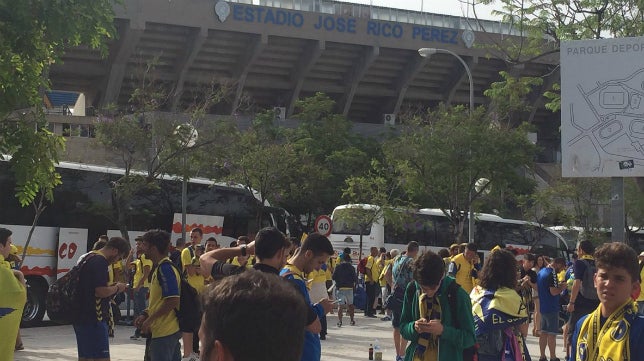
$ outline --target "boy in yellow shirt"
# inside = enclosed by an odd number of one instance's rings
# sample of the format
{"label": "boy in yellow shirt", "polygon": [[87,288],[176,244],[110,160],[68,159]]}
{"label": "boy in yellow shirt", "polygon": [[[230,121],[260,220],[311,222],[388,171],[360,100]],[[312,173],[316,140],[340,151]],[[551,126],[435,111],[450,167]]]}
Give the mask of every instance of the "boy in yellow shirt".
{"label": "boy in yellow shirt", "polygon": [[150,335],[149,348],[146,352],[150,359],[156,361],[175,361],[181,357],[181,347],[179,341],[181,334],[177,317],[175,311],[180,305],[180,276],[170,260],[167,256],[170,243],[170,234],[161,230],[153,230],[145,233],[142,239],[142,249],[146,256],[153,262],[156,267],[149,286],[150,294],[149,301],[150,305],[135,321],[135,326],[141,329],[142,333]]}

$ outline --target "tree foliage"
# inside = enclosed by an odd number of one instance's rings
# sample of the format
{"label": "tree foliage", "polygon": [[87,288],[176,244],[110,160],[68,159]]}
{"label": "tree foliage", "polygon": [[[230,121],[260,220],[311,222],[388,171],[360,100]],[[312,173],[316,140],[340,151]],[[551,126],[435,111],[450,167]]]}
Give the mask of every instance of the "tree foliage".
{"label": "tree foliage", "polygon": [[0,153],[13,155],[11,169],[15,173],[18,187],[15,191],[22,206],[32,203],[41,190],[51,202],[53,195],[52,190],[60,181],[54,167],[64,143],[63,139],[47,130],[43,114],[40,110],[43,91],[49,85],[48,70],[51,65],[57,63],[67,48],[77,46],[106,50],[106,41],[113,37],[115,30],[113,24],[113,1],[101,0],[94,1],[70,0],[34,0],[14,1],[0,0]]}
{"label": "tree foliage", "polygon": [[337,204],[342,195],[342,188],[346,179],[352,176],[363,175],[369,170],[371,159],[380,157],[380,149],[377,143],[352,132],[352,122],[342,115],[334,112],[335,104],[333,100],[326,95],[318,92],[314,96],[297,101],[296,105],[297,113],[292,117],[300,122],[289,138],[300,157],[300,164],[307,172],[302,174],[299,180],[309,192],[309,196],[303,194],[297,199],[292,199],[291,204],[300,204],[299,210],[300,214],[307,214],[310,222],[313,214],[329,214]]}
{"label": "tree foliage", "polygon": [[[401,184],[409,201],[430,208],[440,208],[456,227],[458,237],[462,236],[464,222],[470,205],[484,194],[488,186],[500,189],[512,188],[514,184],[524,181],[522,169],[531,165],[536,149],[534,145],[528,141],[526,125],[515,128],[507,127],[497,124],[483,115],[483,109],[478,109],[471,117],[463,107],[446,108],[442,106],[437,109],[421,115],[409,122],[413,127],[384,145],[384,151],[388,164],[392,165],[401,178]],[[485,186],[477,189],[476,182],[479,178],[486,178],[491,181]]]}
{"label": "tree foliage", "polygon": [[120,157],[122,161],[121,165],[125,170],[124,175],[110,184],[114,205],[115,221],[119,226],[123,236],[127,237],[127,220],[132,198],[138,193],[158,187],[157,179],[165,175],[175,175],[180,179],[188,178],[200,175],[205,176],[216,173],[222,168],[227,151],[235,139],[235,129],[233,124],[227,120],[213,121],[206,121],[206,110],[222,99],[228,89],[215,82],[203,89],[202,98],[183,114],[172,114],[158,111],[169,98],[167,92],[155,77],[155,65],[152,61],[139,76],[140,82],[129,100],[130,108],[135,111],[130,114],[116,112],[110,107],[100,116],[96,128],[97,140],[109,150]]}

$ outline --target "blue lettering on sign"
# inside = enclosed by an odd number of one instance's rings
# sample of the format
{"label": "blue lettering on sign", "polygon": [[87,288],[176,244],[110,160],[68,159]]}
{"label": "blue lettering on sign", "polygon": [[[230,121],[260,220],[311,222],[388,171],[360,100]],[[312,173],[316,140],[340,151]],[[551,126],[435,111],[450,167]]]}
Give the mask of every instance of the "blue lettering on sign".
{"label": "blue lettering on sign", "polygon": [[[400,39],[406,36],[402,23],[370,20],[366,22],[366,29],[358,26],[356,18],[320,14],[313,25],[313,29],[322,31],[354,34],[366,31],[367,35],[376,37]],[[299,28],[304,27],[304,15],[300,12],[274,8],[270,8],[232,4],[232,20],[250,23],[271,24]],[[412,25],[411,39],[420,40],[426,42],[434,42],[448,44],[458,44],[458,30],[426,26]]]}
{"label": "blue lettering on sign", "polygon": [[369,20],[367,24],[367,34],[370,35],[386,37],[402,38],[404,32],[401,24],[386,22],[378,22]]}
{"label": "blue lettering on sign", "polygon": [[343,33],[345,32],[350,33],[356,33],[356,18],[348,18],[348,19],[331,16],[325,16],[319,15],[316,24],[314,24],[314,29],[323,29],[327,31],[335,31]]}
{"label": "blue lettering on sign", "polygon": [[262,23],[301,28],[304,23],[304,18],[301,13],[288,11],[280,9],[276,9],[256,7],[248,7],[241,5],[233,5],[232,15],[234,20],[252,23]]}
{"label": "blue lettering on sign", "polygon": [[454,44],[458,44],[458,31],[450,29],[445,29],[432,27],[422,26],[414,26],[412,32],[412,39],[421,39],[427,42],[437,42]]}

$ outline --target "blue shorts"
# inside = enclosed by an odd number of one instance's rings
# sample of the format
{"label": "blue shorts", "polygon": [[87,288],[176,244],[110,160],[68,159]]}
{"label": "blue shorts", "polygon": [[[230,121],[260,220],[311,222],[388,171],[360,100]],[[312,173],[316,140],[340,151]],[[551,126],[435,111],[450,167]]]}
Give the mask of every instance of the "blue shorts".
{"label": "blue shorts", "polygon": [[392,312],[392,320],[391,320],[393,328],[397,329],[400,328],[401,317],[402,315],[402,310],[393,309]]}
{"label": "blue shorts", "polygon": [[541,332],[551,334],[559,334],[559,316],[558,312],[553,312],[551,313],[541,313]]}
{"label": "blue shorts", "polygon": [[78,358],[93,359],[106,359],[110,358],[108,332],[108,326],[106,321],[103,321],[90,324],[74,324],[73,327],[76,335],[78,354]]}
{"label": "blue shorts", "polygon": [[339,289],[337,292],[337,301],[338,299],[340,305],[353,305],[354,299],[353,289]]}

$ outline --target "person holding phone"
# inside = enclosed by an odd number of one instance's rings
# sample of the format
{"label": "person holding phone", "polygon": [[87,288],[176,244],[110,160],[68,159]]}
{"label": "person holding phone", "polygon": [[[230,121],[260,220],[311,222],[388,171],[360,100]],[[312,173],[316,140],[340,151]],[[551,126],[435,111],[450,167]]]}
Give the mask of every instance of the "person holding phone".
{"label": "person holding phone", "polygon": [[[461,286],[449,286],[456,281],[451,276],[445,276],[445,266],[442,258],[435,253],[428,251],[419,256],[412,265],[414,282],[409,283],[405,294],[400,325],[400,332],[403,337],[411,342],[405,352],[405,361],[450,361],[463,359],[463,350],[475,344],[474,322],[471,310],[471,301],[469,296]],[[453,312],[448,298],[449,288],[457,287],[455,294],[455,312]]]}

